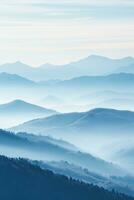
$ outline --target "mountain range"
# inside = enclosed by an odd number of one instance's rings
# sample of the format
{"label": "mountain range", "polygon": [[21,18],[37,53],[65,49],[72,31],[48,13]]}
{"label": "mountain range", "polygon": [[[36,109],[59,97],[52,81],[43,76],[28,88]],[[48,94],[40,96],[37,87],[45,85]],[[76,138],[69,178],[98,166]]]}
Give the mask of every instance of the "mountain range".
{"label": "mountain range", "polygon": [[110,108],[123,109],[130,109],[133,104],[134,95],[132,91],[133,91],[134,87],[134,74],[128,74],[124,73],[118,74],[114,74],[102,76],[89,76],[79,77],[67,80],[55,80],[57,79],[47,81],[43,81],[35,82],[14,74],[0,73],[0,95],[1,93],[0,103],[2,104],[8,101],[12,101],[15,99],[20,99],[27,102],[32,102],[33,104],[37,104],[44,107],[48,107],[50,109],[56,110],[60,112],[71,112],[84,111],[98,107]]}
{"label": "mountain range", "polygon": [[[94,55],[92,55],[78,61],[74,62],[64,65],[57,65],[45,64],[35,68],[20,62],[12,63],[7,63],[0,66],[0,72],[4,72],[9,73],[16,74],[32,80],[36,80],[36,81],[48,79],[69,79],[75,77],[89,75],[101,75],[116,72],[116,71],[121,72],[127,72],[129,71],[123,69],[126,68],[124,67],[129,68],[134,65],[134,58],[130,57],[128,57],[120,59],[111,59],[106,57]],[[132,70],[128,70],[130,71],[132,72]]]}
{"label": "mountain range", "polygon": [[[85,200],[89,199],[98,200],[127,200],[132,199],[125,195],[134,196],[134,161],[133,157],[134,151],[134,90],[134,58],[130,57],[119,59],[112,59],[95,55],[64,65],[53,65],[48,63],[37,67],[32,67],[21,62],[9,63],[0,66],[0,129],[0,166],[0,199],[5,200],[30,199],[49,200],[71,200],[80,199]],[[114,192],[122,192],[127,195]]]}

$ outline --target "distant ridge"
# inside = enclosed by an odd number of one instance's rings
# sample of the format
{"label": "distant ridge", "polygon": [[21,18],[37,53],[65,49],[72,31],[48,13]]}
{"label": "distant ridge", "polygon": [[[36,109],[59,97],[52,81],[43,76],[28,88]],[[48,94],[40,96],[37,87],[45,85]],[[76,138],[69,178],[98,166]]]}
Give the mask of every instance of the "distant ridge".
{"label": "distant ridge", "polygon": [[17,86],[15,87],[22,86],[34,86],[36,85],[35,82],[21,76],[16,74],[10,74],[5,72],[1,72],[3,73],[0,73],[0,85],[9,86]]}
{"label": "distant ridge", "polygon": [[2,128],[6,128],[10,127],[14,124],[15,125],[16,123],[16,125],[22,122],[24,122],[28,120],[33,119],[40,117],[46,117],[58,113],[55,110],[47,109],[43,107],[38,106],[18,99],[8,103],[4,104],[0,104],[0,127]]}
{"label": "distant ridge", "polygon": [[43,107],[32,104],[19,99],[15,100],[11,102],[4,104],[0,104],[0,113],[4,112],[3,113],[4,115],[7,111],[8,114],[11,112],[15,113],[18,112],[21,114],[22,113],[28,112],[32,112],[35,113],[35,112],[50,114],[54,113],[56,114],[57,112],[53,110],[44,108]]}
{"label": "distant ridge", "polygon": [[32,67],[23,63],[19,62],[19,61],[15,63],[7,63],[3,65],[0,66],[0,72],[4,72],[16,74],[25,77],[29,79],[38,81],[42,80],[55,79],[69,79],[75,77],[89,75],[100,75],[112,73],[122,67],[127,67],[134,64],[134,58],[132,57],[127,57],[119,59],[113,59],[102,56],[94,55],[92,55],[77,61],[64,65],[53,65],[48,63],[42,65],[38,67]]}
{"label": "distant ridge", "polygon": [[100,108],[96,108],[98,109],[94,109],[87,112],[75,113],[62,114],[54,115],[43,119],[36,119],[32,121],[27,122],[11,129],[11,130],[15,131],[19,131],[34,132],[35,131],[37,135],[37,133],[57,135],[57,134],[62,135],[63,131],[67,134],[71,134],[75,133],[80,134],[88,133],[91,134],[96,131],[99,132],[99,131],[104,133],[108,131],[109,135],[111,132],[118,131],[120,135],[121,130],[123,132],[129,130],[130,130],[131,133],[134,129],[134,122],[133,124],[134,116],[134,112],[129,111],[125,111],[110,109]]}
{"label": "distant ridge", "polygon": [[128,66],[120,67],[120,68],[116,70],[116,73],[122,72],[123,74],[123,72],[126,73],[133,73],[134,75],[134,63]]}

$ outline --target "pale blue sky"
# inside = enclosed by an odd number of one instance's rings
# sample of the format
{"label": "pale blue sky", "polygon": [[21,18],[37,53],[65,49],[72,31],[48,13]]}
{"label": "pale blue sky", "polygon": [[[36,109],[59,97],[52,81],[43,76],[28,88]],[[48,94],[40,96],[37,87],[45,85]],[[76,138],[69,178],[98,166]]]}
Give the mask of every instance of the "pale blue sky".
{"label": "pale blue sky", "polygon": [[14,62],[18,60],[34,65],[39,65],[46,62],[56,63],[66,63],[93,54],[97,54],[112,57],[134,56],[134,0],[68,0],[0,0],[0,63],[9,62]]}

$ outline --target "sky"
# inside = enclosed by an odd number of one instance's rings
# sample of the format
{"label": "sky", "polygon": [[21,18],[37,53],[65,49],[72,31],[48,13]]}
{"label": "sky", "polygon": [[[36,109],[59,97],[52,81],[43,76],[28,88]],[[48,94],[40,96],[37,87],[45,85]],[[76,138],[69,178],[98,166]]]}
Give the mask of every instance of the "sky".
{"label": "sky", "polygon": [[0,0],[0,63],[21,61],[34,66],[40,65],[44,63],[61,64],[81,59],[92,54],[96,54],[115,58],[119,58],[127,56],[134,56],[134,0]]}

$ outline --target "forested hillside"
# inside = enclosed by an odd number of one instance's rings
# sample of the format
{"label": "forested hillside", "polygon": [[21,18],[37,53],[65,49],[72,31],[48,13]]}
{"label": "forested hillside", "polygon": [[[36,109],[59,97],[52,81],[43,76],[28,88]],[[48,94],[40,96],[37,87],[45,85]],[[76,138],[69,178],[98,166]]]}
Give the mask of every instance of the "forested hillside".
{"label": "forested hillside", "polygon": [[53,174],[52,172],[47,170],[43,170],[36,166],[31,164],[27,161],[23,159],[10,159],[6,157],[0,156],[0,199],[3,200],[60,200],[91,200],[89,199],[96,200],[133,200],[133,198],[113,192],[109,192],[103,189],[96,186],[86,184],[81,182],[75,181],[64,176],[58,175]]}

